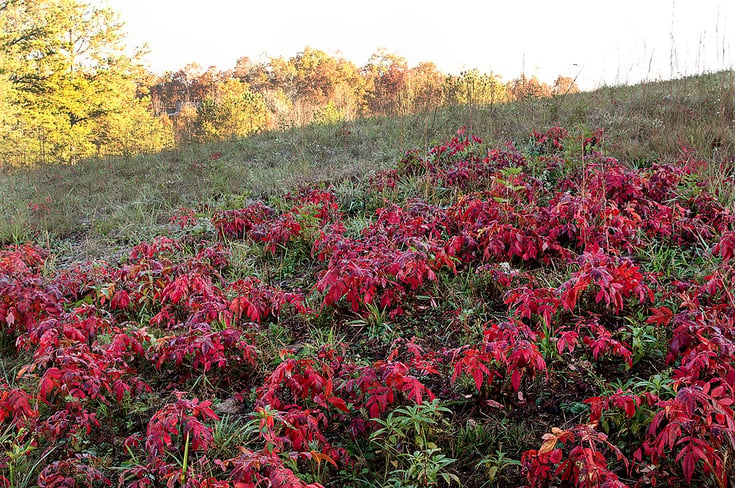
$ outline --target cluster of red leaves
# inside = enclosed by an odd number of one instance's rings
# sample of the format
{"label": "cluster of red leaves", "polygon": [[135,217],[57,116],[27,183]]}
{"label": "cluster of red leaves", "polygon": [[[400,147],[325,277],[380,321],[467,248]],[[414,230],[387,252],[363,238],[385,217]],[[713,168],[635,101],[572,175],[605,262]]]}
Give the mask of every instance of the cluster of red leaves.
{"label": "cluster of red leaves", "polygon": [[270,252],[275,253],[276,249],[295,239],[309,239],[311,234],[317,231],[309,227],[320,228],[328,224],[338,223],[341,217],[334,194],[326,190],[304,188],[296,193],[286,195],[285,202],[293,204],[290,209],[279,214],[276,210],[259,201],[239,209],[220,211],[213,216],[212,221],[220,236],[236,239],[248,238],[259,243],[263,243]]}
{"label": "cluster of red leaves", "polygon": [[436,280],[435,270],[444,265],[454,267],[441,246],[441,230],[445,225],[442,211],[434,206],[419,202],[412,202],[405,207],[391,206],[379,210],[377,221],[368,226],[359,237],[354,239],[345,236],[343,227],[329,227],[315,244],[314,251],[318,258],[326,263],[326,268],[319,274],[316,289],[325,294],[324,306],[334,305],[344,297],[355,311],[363,310],[366,305],[376,304],[382,309],[390,309],[400,314],[402,301],[410,291],[418,290],[425,282]]}
{"label": "cluster of red leaves", "polygon": [[[1,322],[4,336],[14,339],[18,350],[29,353],[31,360],[20,369],[16,379],[24,388],[2,385],[0,392],[0,423],[12,425],[19,432],[13,441],[31,450],[42,449],[43,464],[36,480],[40,486],[95,486],[112,484],[110,476],[101,469],[99,460],[79,448],[83,439],[103,437],[110,427],[101,424],[96,411],[102,404],[111,412],[143,393],[153,392],[151,371],[163,373],[172,381],[155,387],[167,392],[199,370],[227,381],[255,367],[257,356],[253,336],[238,325],[253,326],[247,321],[276,320],[285,305],[306,313],[302,294],[269,286],[253,278],[227,283],[220,273],[228,265],[227,252],[220,244],[200,248],[191,256],[176,240],[162,238],[134,247],[124,265],[70,268],[54,275],[44,274],[44,253],[30,246],[8,248],[0,252]],[[212,472],[204,453],[213,440],[211,423],[217,420],[210,402],[186,399],[178,392],[177,399],[154,414],[148,424],[145,446],[137,444],[135,434],[125,444],[128,452],[145,451],[149,457],[147,462],[121,471],[119,482],[128,486],[179,486],[185,479],[188,486],[232,486],[202,474]],[[186,474],[167,452],[179,452],[188,443],[195,460]],[[155,336],[139,319],[141,312],[150,318],[148,325],[158,330]]]}
{"label": "cluster of red leaves", "polygon": [[[645,391],[639,394],[620,390],[608,395],[589,398],[585,401],[591,405],[590,422],[595,424],[604,416],[615,410],[621,411],[626,418],[645,422],[644,436],[636,448],[621,459],[618,448],[606,444],[605,451],[614,453],[627,467],[627,475],[640,474],[640,482],[653,484],[681,482],[692,483],[696,480],[714,479],[719,486],[727,486],[729,475],[728,458],[735,449],[735,417],[732,409],[735,381],[735,302],[731,292],[735,277],[735,271],[730,264],[723,264],[712,274],[697,282],[674,281],[664,292],[664,299],[680,304],[678,314],[667,306],[651,307],[647,323],[670,331],[669,353],[665,361],[675,367],[672,386],[674,396],[662,396],[658,393]],[[624,486],[617,476],[584,475],[565,470],[563,454],[560,450],[548,450],[550,436],[540,450],[527,452],[524,459],[526,474],[531,486],[543,486],[552,474],[581,486]],[[576,324],[574,342],[585,333],[584,341],[590,348],[595,359],[606,352],[619,356],[631,365],[630,345],[613,338],[615,331],[601,325],[601,315],[592,314]],[[713,252],[718,253],[727,261],[728,231],[713,245]],[[603,453],[597,452],[586,464],[593,463],[602,474],[608,468]],[[653,299],[646,289],[636,293],[640,301]],[[562,351],[560,334],[558,345]],[[616,308],[612,299],[609,304]]]}
{"label": "cluster of red leaves", "polygon": [[[467,188],[466,180],[488,192],[465,196],[445,211],[444,251],[458,263],[506,263],[563,260],[577,268],[566,282],[554,289],[526,282],[526,275],[494,266],[481,268],[492,273],[497,287],[509,289],[505,297],[511,316],[534,321],[535,330],[518,321],[509,342],[487,342],[453,350],[454,380],[464,373],[473,379],[477,390],[491,390],[493,381],[510,375],[512,387],[518,389],[522,373],[543,370],[532,347],[523,348],[524,340],[531,344],[549,332],[559,354],[572,353],[583,342],[593,360],[618,356],[630,369],[633,361],[632,347],[621,334],[620,317],[655,303],[656,276],[645,273],[631,258],[623,257],[657,241],[683,247],[707,245],[728,265],[735,253],[732,212],[705,191],[680,191],[686,177],[695,173],[704,162],[688,157],[676,164],[652,164],[650,168],[633,170],[594,151],[603,138],[598,132],[584,141],[587,160],[583,169],[562,179],[545,206],[537,206],[542,194],[535,182],[522,173],[502,174],[503,167],[525,168],[527,161],[508,151],[491,150],[489,159],[473,155],[469,138],[458,138],[435,150],[427,160],[411,152],[389,176],[394,185],[403,178],[428,175],[433,182]],[[643,398],[654,419],[636,455],[636,469],[649,482],[678,479],[674,465],[678,465],[684,481],[689,482],[699,473],[717,478],[725,485],[725,461],[734,448],[731,400],[734,381],[732,334],[733,319],[732,270],[728,267],[706,278],[703,284],[674,283],[676,293],[663,299],[679,298],[683,309],[676,315],[667,307],[650,307],[650,323],[673,331],[668,363],[679,364],[675,372],[677,397],[662,400],[649,392],[642,397],[626,393],[592,398],[591,422],[596,422],[606,410],[621,409],[632,418]],[[568,453],[572,461],[562,459],[562,451],[546,452],[532,463],[533,453],[526,455],[527,466],[558,466],[544,475],[528,469],[530,484],[545,483],[552,475],[563,481],[583,486],[622,486],[619,476],[609,470],[603,456],[591,446],[574,448]],[[538,152],[547,154],[563,148],[564,132],[533,135]],[[577,439],[603,438],[578,426]],[[620,451],[605,440],[600,444],[620,458]],[[511,350],[522,356],[514,371]],[[673,456],[664,456],[666,448],[674,451]]]}
{"label": "cluster of red leaves", "polygon": [[286,292],[280,288],[266,285],[256,278],[250,277],[228,284],[227,291],[234,295],[230,300],[228,309],[231,315],[229,319],[236,322],[245,317],[254,322],[259,322],[268,318],[274,318],[278,316],[284,306],[288,305],[293,307],[298,312],[306,314],[311,312],[305,305],[303,295],[300,291]]}
{"label": "cluster of red leaves", "polygon": [[533,129],[530,139],[532,152],[538,154],[549,154],[562,151],[564,150],[564,141],[569,138],[569,134],[567,130],[561,127],[556,126],[551,128],[544,132],[538,132]]}
{"label": "cluster of red leaves", "polygon": [[[610,468],[605,455],[606,451],[614,453],[617,459],[628,466],[628,461],[620,450],[608,440],[607,435],[596,430],[597,426],[595,422],[588,424],[580,424],[569,430],[554,428],[542,437],[544,441],[539,450],[531,450],[523,453],[522,464],[529,480],[531,488],[548,486],[555,477],[568,485],[588,488],[598,487],[613,488],[622,488],[626,486]],[[562,447],[569,447],[568,452]]]}
{"label": "cluster of red leaves", "polygon": [[[136,488],[140,488],[164,485],[168,487],[183,486],[230,486],[226,484],[217,484],[215,478],[202,475],[202,470],[196,469],[205,464],[206,457],[200,457],[196,464],[184,472],[184,466],[172,461],[171,452],[181,456],[184,452],[191,453],[193,460],[200,451],[204,453],[211,447],[213,440],[213,429],[205,422],[220,420],[211,407],[211,402],[186,399],[183,392],[174,392],[177,401],[165,405],[154,413],[148,422],[145,440],[145,462],[125,469],[119,475],[120,484]],[[140,445],[140,436],[134,435],[125,440],[125,447],[131,451]]]}
{"label": "cluster of red leaves", "polygon": [[43,280],[40,276],[46,255],[39,249],[29,245],[9,247],[0,251],[0,325],[3,331],[12,335],[24,332],[35,325],[38,321],[50,316],[56,316],[62,312],[61,302],[62,298],[61,292],[57,288]]}
{"label": "cluster of red leaves", "polygon": [[[546,364],[535,343],[536,334],[530,327],[518,320],[512,320],[499,324],[489,324],[484,331],[484,342],[477,346],[464,346],[454,351],[450,351],[453,357],[454,369],[452,381],[456,380],[461,374],[465,374],[473,378],[476,389],[480,392],[485,382],[490,386],[496,377],[502,378],[510,377],[512,388],[516,391],[520,390],[522,377],[526,375],[532,378],[536,373],[546,371]],[[504,370],[501,374],[498,369]]]}
{"label": "cluster of red leaves", "polygon": [[[320,422],[312,425],[317,428],[321,423],[326,428],[328,416],[333,413],[350,421],[350,433],[356,437],[365,433],[365,429],[371,427],[370,419],[379,417],[397,403],[412,402],[420,404],[426,399],[432,400],[435,395],[420,381],[419,376],[437,374],[434,355],[426,353],[412,341],[406,341],[403,348],[397,343],[387,357],[369,364],[358,364],[348,361],[334,350],[322,348],[315,358],[285,358],[266,379],[258,391],[258,405],[262,408],[276,409],[281,415],[279,431],[282,437],[266,439],[283,451],[285,443],[298,450],[306,445],[304,441],[317,441],[322,447],[321,453],[332,461],[347,456],[343,449],[336,449],[328,443],[320,429],[314,428],[307,436],[303,429],[294,428],[294,423],[285,421],[283,416],[293,415],[299,412],[318,415]],[[368,417],[363,417],[360,412],[367,413]],[[404,360],[399,360],[399,355],[405,356]]]}
{"label": "cluster of red leaves", "polygon": [[464,262],[509,262],[515,260],[548,262],[552,256],[570,256],[569,252],[561,246],[549,231],[547,224],[541,219],[537,208],[532,202],[532,198],[522,205],[505,201],[492,193],[470,194],[462,197],[448,211],[454,235],[449,239],[447,247],[451,255],[456,255]]}
{"label": "cluster of red leaves", "polygon": [[[30,245],[0,250],[0,330],[6,340],[29,357],[13,384],[0,383],[0,424],[18,432],[15,443],[40,452],[39,486],[96,486],[113,484],[112,475],[82,444],[103,439],[130,456],[117,481],[127,486],[314,487],[299,479],[297,468],[323,464],[336,471],[352,461],[341,438],[366,438],[376,427],[374,420],[402,405],[435,399],[456,399],[462,377],[487,406],[528,394],[555,373],[548,355],[564,358],[579,356],[600,367],[634,369],[633,343],[622,324],[635,320],[662,331],[669,341],[666,362],[672,369],[670,392],[619,389],[582,399],[590,408],[588,421],[544,434],[540,448],[523,453],[523,473],[529,486],[557,485],[594,486],[695,483],[713,480],[725,487],[735,446],[735,423],[732,407],[735,385],[735,268],[734,214],[700,186],[690,187],[703,162],[689,156],[679,162],[632,169],[595,151],[602,143],[602,132],[584,140],[584,166],[569,169],[562,156],[569,134],[557,127],[533,135],[526,155],[512,145],[487,151],[463,131],[425,156],[409,152],[394,169],[374,177],[382,192],[416,181],[451,189],[446,200],[387,202],[360,232],[348,233],[334,192],[305,188],[283,197],[274,207],[258,201],[243,208],[216,212],[212,221],[221,238],[249,240],[274,254],[293,246],[312,251],[311,290],[288,289],[251,277],[228,281],[229,254],[224,244],[161,238],[136,246],[121,265],[80,266],[50,273],[44,269],[45,253]],[[391,321],[411,306],[415,295],[454,273],[484,274],[499,298],[495,312],[503,318],[485,324],[481,339],[428,351],[405,338],[370,358],[356,358],[327,346],[313,354],[286,350],[273,364],[263,365],[256,345],[261,323],[339,313],[347,305],[353,312],[390,311]],[[176,390],[201,373],[239,399],[254,390],[258,396],[249,417],[257,426],[254,440],[229,459],[210,459],[217,416],[211,402]],[[700,279],[663,281],[632,256],[654,243],[701,250],[722,262],[711,274]],[[121,412],[125,403],[155,391],[160,401],[139,429],[110,425],[100,412]],[[615,445],[616,433],[602,430],[601,425],[614,415],[646,424],[639,438]],[[184,227],[196,222],[194,213],[183,210],[173,221]],[[553,183],[533,176],[532,165],[554,175]],[[559,281],[538,278],[549,268],[561,273]],[[320,311],[307,308],[307,297],[323,303]],[[175,461],[189,454],[188,467]]]}

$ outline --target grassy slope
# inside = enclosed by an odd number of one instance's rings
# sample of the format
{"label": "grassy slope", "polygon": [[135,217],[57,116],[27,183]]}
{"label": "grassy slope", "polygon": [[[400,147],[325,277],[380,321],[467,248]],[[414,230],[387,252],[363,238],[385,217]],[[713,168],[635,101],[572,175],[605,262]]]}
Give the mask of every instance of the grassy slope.
{"label": "grassy slope", "polygon": [[[485,107],[462,106],[436,109],[427,113],[399,117],[360,119],[340,126],[315,126],[265,133],[243,140],[179,148],[152,155],[103,160],[89,160],[74,166],[48,167],[13,171],[0,175],[0,243],[19,242],[31,239],[45,243],[71,259],[105,256],[166,231],[166,223],[176,208],[203,205],[228,208],[239,199],[276,194],[305,182],[322,181],[357,181],[368,173],[392,165],[407,149],[423,150],[451,136],[461,125],[493,146],[512,141],[522,144],[534,129],[542,130],[557,124],[568,129],[573,136],[601,128],[611,142],[603,151],[622,161],[634,164],[674,159],[683,144],[696,149],[701,157],[717,162],[731,157],[734,149],[735,72],[726,72],[671,81],[624,87],[605,87],[592,92]],[[222,153],[219,159],[211,158],[212,153]]]}
{"label": "grassy slope", "polygon": [[[203,224],[214,208],[238,208],[262,197],[281,212],[290,205],[279,195],[305,182],[332,182],[350,236],[357,236],[384,203],[368,186],[365,176],[372,171],[393,166],[406,149],[417,148],[422,152],[466,126],[492,147],[512,140],[523,146],[531,130],[557,125],[565,126],[573,136],[602,127],[609,142],[603,151],[632,166],[676,159],[681,141],[689,144],[711,163],[710,172],[733,156],[733,73],[631,87],[611,88],[561,98],[480,108],[458,107],[400,118],[358,120],[342,127],[318,126],[264,134],[244,140],[190,147],[124,160],[89,161],[76,166],[24,170],[2,175],[2,214],[0,241],[9,242],[35,239],[57,252],[62,264],[87,258],[105,258],[113,264],[131,246],[156,235],[184,233],[167,222],[179,207],[198,208]],[[422,413],[433,421],[444,418],[431,433],[449,458],[460,459],[445,472],[457,472],[467,486],[520,484],[522,480],[516,463],[524,450],[540,448],[541,436],[557,426],[565,427],[587,419],[588,407],[580,403],[586,397],[612,391],[626,380],[655,381],[672,373],[660,366],[668,339],[644,323],[646,308],[634,307],[635,314],[626,315],[637,350],[654,351],[657,356],[636,361],[635,370],[625,370],[619,361],[590,361],[590,354],[557,354],[546,343],[550,377],[539,374],[522,395],[505,385],[485,405],[475,400],[473,380],[464,376],[449,390],[444,379],[429,383],[452,411]],[[349,343],[345,356],[356,364],[383,360],[393,339],[415,337],[428,351],[477,343],[484,323],[503,320],[508,314],[498,286],[469,265],[456,275],[443,269],[439,279],[409,298],[407,314],[391,318],[376,307],[358,315],[345,306],[327,307],[316,316],[287,315],[253,330],[259,350],[258,365],[244,383],[258,386],[279,361],[280,350],[290,348],[301,358],[314,357],[322,344]],[[322,298],[313,289],[317,264],[301,241],[274,254],[246,239],[225,240],[232,257],[224,277],[229,282],[252,275],[286,289],[302,286],[317,309]],[[375,458],[375,445],[391,445],[385,432],[359,444],[345,443],[356,463],[353,471],[304,470],[303,476],[333,486],[378,486],[381,453]],[[636,259],[667,278],[701,276],[718,264],[694,246],[686,250],[663,244],[658,248],[640,249]],[[146,380],[164,392],[171,384],[217,403],[229,400],[234,390],[218,386],[216,372],[189,378],[159,371],[147,364],[140,368]],[[99,416],[110,419],[110,427],[130,433],[143,432],[151,414],[172,398],[155,394],[137,399],[123,411],[99,409]],[[218,424],[218,453],[210,453],[210,459],[237,455],[236,447],[249,438],[235,415]],[[392,195],[399,204],[418,196],[439,204],[452,203],[457,194],[440,193],[416,180],[398,188]],[[574,271],[559,259],[559,267],[528,266],[538,284],[556,290]],[[113,467],[127,459],[117,443],[100,447],[98,454]],[[125,327],[149,326],[152,311],[133,309]],[[110,275],[83,299],[105,307],[101,297]],[[9,380],[27,357],[21,354],[2,364]],[[150,325],[150,332],[163,342],[172,331]],[[406,451],[397,457],[402,468],[416,465]],[[48,266],[42,271],[52,276],[63,266]],[[719,195],[731,205],[731,192]],[[209,236],[212,229],[205,225],[199,230]],[[579,156],[572,147],[571,161]]]}

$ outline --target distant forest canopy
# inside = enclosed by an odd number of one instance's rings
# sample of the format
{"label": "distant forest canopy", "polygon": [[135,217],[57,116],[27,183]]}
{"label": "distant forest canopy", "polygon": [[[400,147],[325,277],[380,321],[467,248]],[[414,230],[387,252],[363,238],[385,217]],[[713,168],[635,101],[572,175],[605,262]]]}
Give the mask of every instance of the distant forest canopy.
{"label": "distant forest canopy", "polygon": [[444,105],[489,105],[512,100],[560,95],[579,91],[573,79],[560,75],[552,85],[524,75],[505,83],[498,75],[471,70],[456,74],[441,73],[433,62],[423,62],[411,68],[404,58],[383,49],[376,51],[364,66],[310,47],[289,58],[275,57],[259,62],[242,56],[231,70],[220,70],[191,64],[175,72],[152,74],[141,64],[141,53],[130,55],[125,47],[123,26],[115,12],[73,0],[0,0],[0,167],[48,163],[71,163],[91,156],[124,155],[157,151],[173,145],[243,137],[258,131],[315,123],[336,123],[366,116],[401,115],[431,110]]}

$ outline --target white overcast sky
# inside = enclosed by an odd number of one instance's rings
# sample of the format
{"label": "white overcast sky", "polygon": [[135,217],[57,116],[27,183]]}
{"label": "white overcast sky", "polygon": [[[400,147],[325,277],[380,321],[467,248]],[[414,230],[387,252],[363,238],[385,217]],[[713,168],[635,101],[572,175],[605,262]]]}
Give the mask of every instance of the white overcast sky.
{"label": "white overcast sky", "polygon": [[524,68],[527,75],[536,75],[543,81],[551,82],[560,74],[575,77],[582,88],[680,76],[733,67],[735,40],[735,0],[619,0],[615,1],[573,0],[436,1],[432,0],[257,0],[90,0],[108,6],[122,15],[131,46],[147,43],[151,52],[146,59],[154,72],[178,70],[190,62],[229,70],[240,56],[293,56],[307,45],[334,54],[339,53],[359,66],[364,65],[372,52],[381,47],[405,57],[412,66],[421,61],[434,61],[442,71],[455,73],[472,68],[494,72],[507,80],[517,77]]}

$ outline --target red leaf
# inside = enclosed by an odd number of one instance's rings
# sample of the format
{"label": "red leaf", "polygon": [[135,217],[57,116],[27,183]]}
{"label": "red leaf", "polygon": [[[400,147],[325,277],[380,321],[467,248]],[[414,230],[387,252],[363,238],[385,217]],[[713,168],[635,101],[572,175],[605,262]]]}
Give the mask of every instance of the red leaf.
{"label": "red leaf", "polygon": [[652,315],[646,321],[646,323],[659,325],[660,326],[665,327],[670,324],[673,317],[673,312],[669,308],[664,306],[665,307],[653,308],[651,309]]}
{"label": "red leaf", "polygon": [[514,369],[511,378],[512,387],[513,387],[515,391],[518,391],[520,388],[521,379],[521,375],[519,369]]}
{"label": "red leaf", "polygon": [[345,401],[342,399],[338,397],[329,397],[327,401],[333,405],[336,408],[344,412],[344,413],[348,413],[350,412]]}
{"label": "red leaf", "polygon": [[471,373],[474,379],[475,385],[477,390],[480,391],[481,389],[482,384],[483,380],[483,373],[480,368],[474,368]]}

